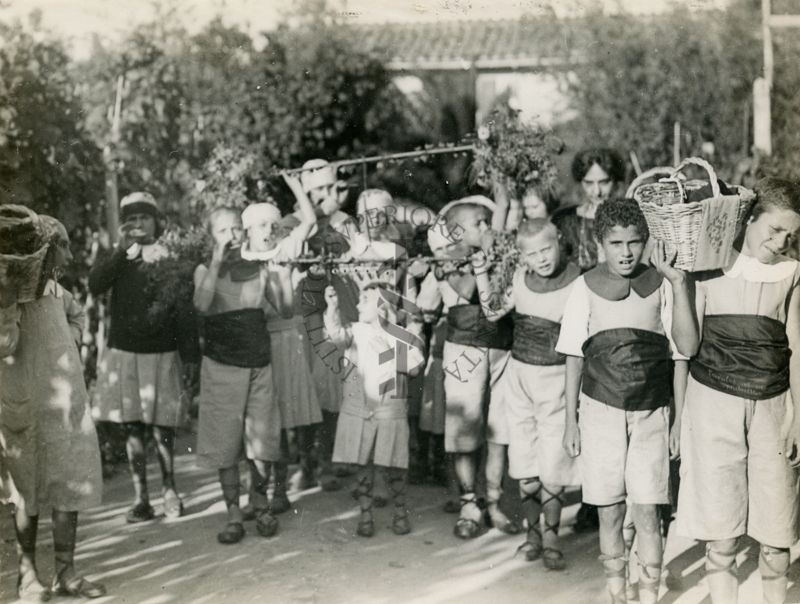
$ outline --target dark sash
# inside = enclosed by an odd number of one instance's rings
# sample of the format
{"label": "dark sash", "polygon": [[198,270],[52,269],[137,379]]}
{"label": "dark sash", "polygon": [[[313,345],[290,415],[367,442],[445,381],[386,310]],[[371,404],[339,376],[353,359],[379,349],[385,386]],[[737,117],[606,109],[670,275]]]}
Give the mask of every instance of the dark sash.
{"label": "dark sash", "polygon": [[204,355],[219,363],[246,368],[260,368],[270,364],[270,338],[266,323],[266,317],[263,310],[251,308],[221,313],[204,317]]}
{"label": "dark sash", "polygon": [[756,315],[710,315],[704,317],[702,339],[700,349],[689,365],[692,377],[705,386],[724,393],[752,400],[765,400],[779,395],[789,390],[789,361],[791,353],[784,324],[778,320]]}
{"label": "dark sash", "polygon": [[540,317],[515,312],[513,316],[514,331],[513,336],[512,357],[524,363],[543,366],[564,365],[567,357],[555,351],[560,332],[560,324]]}
{"label": "dark sash", "polygon": [[582,384],[582,391],[591,398],[610,406],[626,410],[652,410],[668,404],[671,396],[672,376],[670,347],[668,339],[663,335],[649,331],[631,328],[620,328],[602,331],[589,338],[583,345],[584,362]]}
{"label": "dark sash", "polygon": [[490,322],[483,313],[480,304],[463,304],[450,307],[447,314],[447,326],[446,341],[459,344],[483,348],[491,348],[505,350],[510,350],[513,337],[513,325],[508,315],[495,322]]}

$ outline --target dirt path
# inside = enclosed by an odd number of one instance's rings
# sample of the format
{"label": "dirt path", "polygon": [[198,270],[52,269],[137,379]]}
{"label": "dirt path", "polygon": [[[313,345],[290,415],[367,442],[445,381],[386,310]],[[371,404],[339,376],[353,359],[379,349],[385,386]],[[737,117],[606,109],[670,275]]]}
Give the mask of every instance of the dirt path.
{"label": "dirt path", "polygon": [[[134,526],[126,524],[123,517],[133,493],[124,471],[106,483],[105,504],[81,516],[78,568],[106,584],[110,595],[96,602],[152,604],[232,602],[292,602],[342,604],[534,602],[543,604],[605,602],[596,533],[575,535],[569,529],[577,506],[567,508],[564,519],[565,553],[570,567],[563,573],[548,572],[538,563],[527,563],[514,553],[523,538],[490,530],[472,542],[459,541],[451,534],[454,517],[441,512],[445,491],[436,487],[410,487],[409,505],[413,513],[413,533],[399,538],[390,531],[391,508],[376,510],[376,537],[366,540],[353,535],[358,511],[347,490],[325,494],[316,489],[290,494],[295,508],[280,517],[280,533],[269,541],[258,536],[252,523],[247,523],[247,537],[237,546],[219,546],[214,538],[225,518],[215,474],[197,467],[189,451],[178,458],[178,476],[187,514],[173,523],[160,519]],[[677,557],[675,566],[684,576],[685,592],[662,592],[662,603],[695,604],[708,595],[701,580],[701,551],[671,538],[667,557]],[[16,574],[13,530],[8,509],[0,509],[0,602],[13,601]],[[760,602],[759,585],[754,573],[758,550],[753,545],[742,547],[740,575],[745,579],[740,602]],[[40,527],[39,559],[43,577],[52,576],[52,551],[48,522]],[[799,602],[798,569],[793,567],[792,602]],[[159,488],[157,467],[150,465],[152,486]],[[161,500],[153,501],[159,514]]]}

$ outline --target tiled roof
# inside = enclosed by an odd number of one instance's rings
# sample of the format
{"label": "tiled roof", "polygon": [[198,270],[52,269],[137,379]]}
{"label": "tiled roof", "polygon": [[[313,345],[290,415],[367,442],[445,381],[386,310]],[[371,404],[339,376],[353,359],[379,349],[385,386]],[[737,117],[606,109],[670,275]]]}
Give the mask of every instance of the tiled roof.
{"label": "tiled roof", "polygon": [[355,31],[354,39],[363,49],[385,53],[389,66],[397,69],[419,67],[451,69],[468,67],[474,62],[478,68],[507,67],[528,67],[568,62],[571,41],[576,35],[577,19],[566,24],[554,20],[524,17],[519,19],[491,20],[469,20],[411,23],[394,23],[351,26]]}

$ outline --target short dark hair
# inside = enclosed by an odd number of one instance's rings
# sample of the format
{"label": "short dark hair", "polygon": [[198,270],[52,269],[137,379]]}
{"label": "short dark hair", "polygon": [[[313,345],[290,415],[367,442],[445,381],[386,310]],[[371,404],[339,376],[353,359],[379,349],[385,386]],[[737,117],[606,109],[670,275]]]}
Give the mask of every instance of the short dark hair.
{"label": "short dark hair", "polygon": [[521,204],[523,197],[529,190],[533,190],[541,199],[545,206],[548,216],[553,214],[560,207],[560,200],[558,195],[553,186],[542,184],[536,184],[521,188],[524,190],[519,191],[519,200]]}
{"label": "short dark hair", "polygon": [[594,220],[594,231],[596,239],[601,243],[610,230],[616,226],[625,227],[635,227],[644,239],[649,238],[649,230],[644,216],[637,202],[632,199],[620,198],[610,200],[603,203],[597,208]]}
{"label": "short dark hair", "polygon": [[625,178],[625,167],[624,162],[620,154],[614,149],[602,147],[583,149],[577,153],[573,159],[571,166],[571,171],[573,178],[576,182],[581,182],[589,171],[592,166],[596,164],[605,171],[612,180],[616,182],[622,182]]}
{"label": "short dark hair", "polygon": [[755,219],[770,208],[792,211],[800,215],[800,183],[775,177],[765,177],[758,181],[754,188],[757,196],[756,202],[751,210],[751,216]]}

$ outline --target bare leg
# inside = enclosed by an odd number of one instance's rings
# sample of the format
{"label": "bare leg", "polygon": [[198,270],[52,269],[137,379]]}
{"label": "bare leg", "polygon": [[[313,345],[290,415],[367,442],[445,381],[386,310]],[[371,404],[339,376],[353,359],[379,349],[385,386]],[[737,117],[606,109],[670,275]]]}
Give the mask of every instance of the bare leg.
{"label": "bare leg", "polygon": [[88,598],[96,598],[105,595],[106,590],[103,585],[90,582],[82,577],[78,576],[74,568],[74,554],[75,550],[78,513],[53,510],[52,515],[55,565],[54,566],[53,592],[58,595],[67,595]]}
{"label": "bare leg", "polygon": [[625,547],[622,533],[622,529],[625,512],[625,502],[611,505],[598,507],[598,512],[600,524],[599,532],[600,548],[601,554],[600,558],[603,563],[607,588],[612,604],[625,603],[626,599],[625,587],[627,562],[625,556]]}
{"label": "bare leg", "polygon": [[630,504],[631,511],[636,533],[638,539],[637,554],[639,561],[639,600],[641,604],[654,604],[658,599],[661,571],[663,560],[663,542],[661,532],[661,520],[659,510],[657,505]]}
{"label": "bare leg", "polygon": [[736,604],[738,597],[738,581],[736,571],[736,554],[738,539],[733,539],[707,542],[706,547],[706,578],[712,602],[716,604]]}
{"label": "bare leg", "polygon": [[146,432],[144,424],[140,422],[133,422],[124,424],[126,435],[126,450],[134,487],[135,495],[135,504],[141,503],[149,504],[149,495],[147,486],[146,459],[146,450],[145,446]]}
{"label": "bare leg", "polygon": [[500,508],[500,500],[502,496],[502,483],[505,472],[506,454],[507,446],[489,442],[487,446],[486,468],[485,469],[488,511],[493,525],[499,530],[508,534],[518,534],[521,529],[505,515]]}
{"label": "bare leg", "polygon": [[[625,545],[625,556],[628,561],[632,560],[632,554],[636,533],[632,509],[628,505],[623,523],[623,538]],[[633,581],[631,574],[632,565],[628,563],[626,575],[626,594],[628,600],[634,600],[638,599],[638,591],[637,586]]]}
{"label": "bare leg", "polygon": [[22,599],[44,601],[49,599],[49,590],[39,581],[35,560],[35,555],[38,526],[38,516],[29,516],[22,501],[16,508],[14,515],[19,560],[18,564],[19,574],[17,584],[18,596]]}
{"label": "bare leg", "polygon": [[175,429],[171,427],[154,426],[152,428],[162,475],[162,479],[165,517],[170,518],[177,518],[183,514],[183,505],[176,489],[174,467]]}
{"label": "bare leg", "polygon": [[[250,471],[251,483],[254,494],[259,500],[266,500],[271,466],[271,462],[260,460],[252,460],[248,459],[248,464]],[[272,537],[277,533],[278,527],[278,521],[272,514],[269,508],[257,508],[254,501],[254,510],[256,514],[256,527],[260,535],[264,537]]]}
{"label": "bare leg", "polygon": [[516,551],[524,551],[527,561],[535,561],[542,557],[543,545],[543,536],[541,526],[541,514],[542,510],[541,495],[542,484],[537,477],[519,479],[520,497],[524,514],[528,525],[526,541]]}
{"label": "bare leg", "polygon": [[763,600],[765,604],[783,604],[786,600],[788,585],[787,573],[790,563],[790,550],[786,548],[776,548],[762,544],[760,551],[759,564],[762,586]]}

